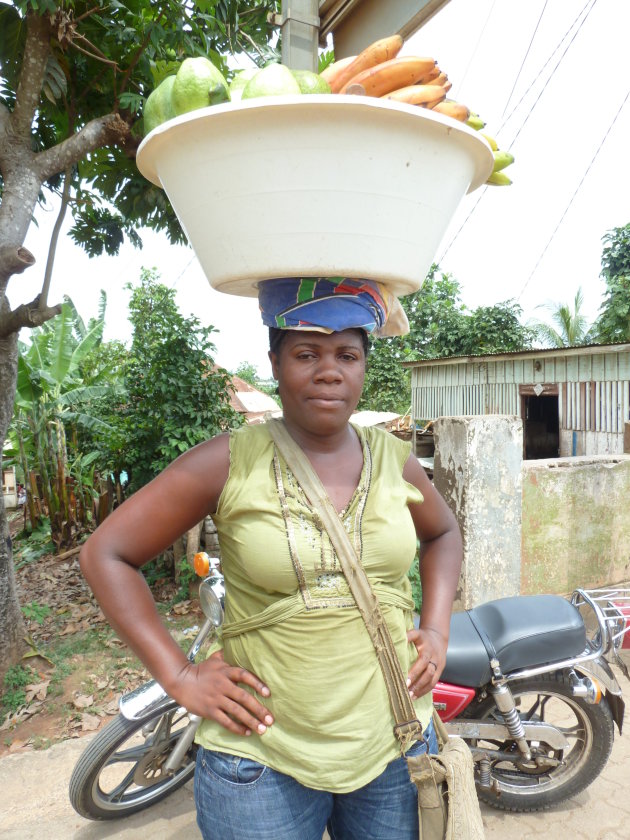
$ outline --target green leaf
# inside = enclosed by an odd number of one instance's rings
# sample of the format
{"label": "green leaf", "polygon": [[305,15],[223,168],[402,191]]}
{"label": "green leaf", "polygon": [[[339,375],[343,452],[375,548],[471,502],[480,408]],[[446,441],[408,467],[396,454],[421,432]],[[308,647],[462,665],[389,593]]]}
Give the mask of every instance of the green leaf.
{"label": "green leaf", "polygon": [[29,407],[42,397],[43,391],[38,381],[36,381],[33,375],[34,372],[24,355],[20,354],[18,358],[17,393],[24,405]]}
{"label": "green leaf", "polygon": [[120,96],[119,103],[121,108],[129,110],[134,113],[139,113],[142,109],[144,98],[142,95],[130,92],[125,92]]}
{"label": "green leaf", "polygon": [[53,321],[55,328],[51,345],[51,354],[49,372],[54,382],[59,384],[63,381],[71,367],[73,355],[73,345],[72,341],[73,325],[72,310],[68,303],[64,302],[61,307],[62,311]]}
{"label": "green leaf", "polygon": [[21,58],[23,54],[26,37],[26,22],[14,6],[4,3],[0,3],[0,57],[2,61],[2,74],[7,80],[11,90],[14,94],[17,88]]}

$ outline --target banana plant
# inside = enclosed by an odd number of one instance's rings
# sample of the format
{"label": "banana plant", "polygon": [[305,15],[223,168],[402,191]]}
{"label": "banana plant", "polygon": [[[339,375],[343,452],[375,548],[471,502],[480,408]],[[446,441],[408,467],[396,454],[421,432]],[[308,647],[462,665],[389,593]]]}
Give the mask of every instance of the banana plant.
{"label": "banana plant", "polygon": [[[68,456],[67,431],[75,429],[77,424],[93,429],[97,421],[80,408],[91,399],[111,392],[111,383],[99,382],[99,374],[90,385],[83,381],[81,365],[102,340],[106,298],[102,292],[99,315],[85,326],[71,300],[66,299],[59,315],[31,334],[31,344],[20,344],[15,412],[10,436],[16,440],[21,465],[29,490],[29,515],[34,528],[46,509],[50,519],[52,540],[59,546],[70,544],[74,529],[86,524],[92,505],[94,477],[84,454],[76,452],[70,465]],[[86,480],[76,474],[82,464],[86,464]]]}

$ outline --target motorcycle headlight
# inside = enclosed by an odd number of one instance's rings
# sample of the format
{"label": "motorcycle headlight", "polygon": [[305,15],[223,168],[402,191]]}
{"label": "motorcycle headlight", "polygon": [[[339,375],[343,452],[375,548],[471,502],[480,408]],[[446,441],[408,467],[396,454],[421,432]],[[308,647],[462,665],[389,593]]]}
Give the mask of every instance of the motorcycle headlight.
{"label": "motorcycle headlight", "polygon": [[224,615],[223,606],[224,590],[222,581],[215,580],[213,583],[210,579],[206,579],[200,584],[199,593],[200,605],[205,616],[212,622],[215,627],[219,627],[223,622]]}

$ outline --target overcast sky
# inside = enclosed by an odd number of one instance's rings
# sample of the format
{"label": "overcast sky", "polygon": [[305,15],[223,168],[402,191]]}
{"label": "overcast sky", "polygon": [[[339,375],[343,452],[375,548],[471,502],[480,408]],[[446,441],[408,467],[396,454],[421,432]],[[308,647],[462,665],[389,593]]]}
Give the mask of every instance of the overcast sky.
{"label": "overcast sky", "polygon": [[[515,155],[516,162],[508,171],[514,182],[511,187],[479,189],[464,199],[435,256],[443,270],[451,272],[461,284],[463,301],[471,307],[515,299],[522,305],[525,318],[545,318],[541,305],[572,300],[579,285],[583,288],[586,314],[594,320],[605,288],[599,277],[604,232],[630,222],[630,167],[627,160],[630,135],[630,63],[627,42],[630,29],[630,2],[624,0],[453,0],[403,47],[406,54],[434,56],[453,84],[449,96],[467,104],[487,121],[486,130]],[[268,376],[266,333],[260,322],[256,301],[213,292],[190,249],[168,245],[164,237],[146,232],[143,251],[125,247],[119,257],[90,259],[65,236],[60,241],[49,301],[54,302],[69,293],[85,320],[96,313],[100,288],[108,291],[106,338],[129,339],[126,282],[137,282],[141,267],[157,267],[164,283],[177,288],[177,301],[183,314],[196,314],[204,324],[216,325],[217,361],[232,371],[244,360],[256,364],[261,375]],[[25,244],[37,257],[36,267],[13,279],[8,291],[12,305],[31,300],[41,287],[54,211],[37,213],[39,228],[32,226]]]}

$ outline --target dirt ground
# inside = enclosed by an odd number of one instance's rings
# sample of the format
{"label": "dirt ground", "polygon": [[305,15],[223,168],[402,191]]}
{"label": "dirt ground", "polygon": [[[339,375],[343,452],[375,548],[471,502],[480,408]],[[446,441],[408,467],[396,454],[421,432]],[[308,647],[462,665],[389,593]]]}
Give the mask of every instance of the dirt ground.
{"label": "dirt ground", "polygon": [[[26,564],[20,558],[20,543],[16,541],[16,584],[26,623],[28,649],[23,664],[29,680],[16,689],[24,694],[24,702],[6,687],[0,698],[0,757],[45,748],[60,741],[78,738],[98,730],[117,714],[120,695],[147,680],[147,672],[112,631],[83,578],[78,565],[78,552],[61,558],[48,553]],[[158,584],[156,594],[167,622],[172,625],[176,637],[184,639],[189,635],[185,631],[199,623],[201,614],[196,601],[184,601],[169,607],[173,586]],[[10,530],[13,538],[22,528],[21,516],[14,514],[10,516]]]}

